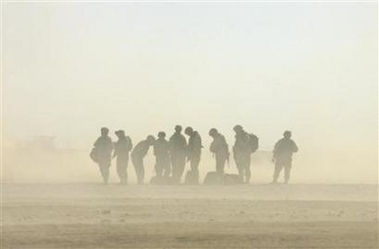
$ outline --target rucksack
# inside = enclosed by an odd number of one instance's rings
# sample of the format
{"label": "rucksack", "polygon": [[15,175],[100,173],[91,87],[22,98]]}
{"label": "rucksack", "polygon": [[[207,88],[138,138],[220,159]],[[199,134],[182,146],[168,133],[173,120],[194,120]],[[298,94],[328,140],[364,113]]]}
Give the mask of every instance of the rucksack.
{"label": "rucksack", "polygon": [[90,156],[91,159],[96,163],[98,162],[97,151],[97,150],[95,147],[93,148],[92,149],[89,156]]}
{"label": "rucksack", "polygon": [[248,135],[249,141],[249,145],[251,153],[253,153],[258,149],[259,145],[259,138],[255,135],[251,133],[249,134]]}

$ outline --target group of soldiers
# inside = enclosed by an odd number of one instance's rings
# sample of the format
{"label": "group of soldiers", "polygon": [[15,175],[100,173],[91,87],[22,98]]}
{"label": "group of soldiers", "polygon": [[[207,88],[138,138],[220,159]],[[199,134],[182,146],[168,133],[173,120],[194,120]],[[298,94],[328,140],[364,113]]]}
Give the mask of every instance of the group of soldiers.
{"label": "group of soldiers", "polygon": [[[166,133],[162,131],[158,133],[156,140],[151,134],[134,146],[130,137],[125,135],[124,130],[119,130],[114,133],[118,139],[114,144],[109,136],[109,129],[105,127],[101,128],[101,136],[97,139],[89,156],[98,164],[104,183],[107,184],[108,182],[112,158],[116,158],[117,173],[120,179],[120,184],[126,184],[128,179],[127,168],[130,155],[137,177],[138,184],[144,184],[145,173],[144,160],[151,146],[153,147],[155,159],[155,166],[156,178],[161,178],[170,179],[177,184],[181,183],[182,176],[184,172],[186,163],[190,163],[190,169],[187,174],[191,179],[191,184],[199,184],[199,165],[203,146],[200,134],[191,127],[187,127],[183,133],[188,136],[188,141],[182,133],[182,126],[177,125],[173,134],[167,141],[166,137]],[[250,167],[251,161],[251,156],[258,148],[259,141],[258,137],[253,134],[246,132],[241,125],[236,125],[233,129],[235,133],[235,142],[232,150],[234,160],[238,170],[239,179],[244,183],[249,183],[251,175]],[[291,138],[291,131],[285,131],[282,138],[275,145],[272,160],[275,164],[275,169],[273,177],[273,183],[277,182],[280,172],[284,169],[285,184],[289,181],[292,162],[292,154],[298,151],[297,145]],[[214,156],[216,164],[215,170],[217,175],[223,176],[225,165],[229,160],[230,155],[228,143],[223,135],[217,131],[217,129],[213,128],[209,130],[209,135],[213,140],[210,146],[210,151]]]}

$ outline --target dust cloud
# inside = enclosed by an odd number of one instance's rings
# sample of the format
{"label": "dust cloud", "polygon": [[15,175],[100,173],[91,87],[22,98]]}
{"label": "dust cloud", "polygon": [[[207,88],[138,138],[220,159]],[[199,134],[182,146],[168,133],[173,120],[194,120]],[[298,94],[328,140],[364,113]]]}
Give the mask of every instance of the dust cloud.
{"label": "dust cloud", "polygon": [[[215,3],[165,2],[49,2],[7,1],[2,4],[1,168],[1,248],[311,248],[378,248],[378,3],[224,2]],[[231,152],[235,140],[234,125],[242,125],[247,132],[259,137],[259,148],[251,157],[251,184],[212,185],[148,185],[155,173],[155,157],[151,147],[145,159],[145,184],[138,184],[132,159],[128,165],[128,184],[119,184],[115,159],[111,164],[109,183],[105,186],[98,166],[89,156],[102,127],[109,127],[111,141],[116,142],[115,130],[124,130],[135,146],[149,135],[156,137],[163,130],[169,139],[176,125],[190,126],[200,134],[203,146],[199,168],[199,179],[202,184],[207,173],[216,171],[216,162],[210,151],[212,139],[208,134],[211,128],[216,128],[225,138]],[[290,184],[283,184],[283,174],[277,184],[272,184],[274,170],[273,149],[285,130],[290,130],[299,151],[293,155]],[[232,155],[224,173],[236,175],[237,168]],[[182,180],[191,166],[187,162]]]}

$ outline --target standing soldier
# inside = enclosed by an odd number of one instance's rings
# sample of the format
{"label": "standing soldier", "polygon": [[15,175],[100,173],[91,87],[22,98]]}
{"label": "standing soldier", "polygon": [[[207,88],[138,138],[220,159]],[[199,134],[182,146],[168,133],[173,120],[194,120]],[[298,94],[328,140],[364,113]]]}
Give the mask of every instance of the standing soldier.
{"label": "standing soldier", "polygon": [[170,151],[172,167],[172,175],[174,179],[177,183],[180,183],[181,179],[185,166],[186,151],[187,143],[185,137],[181,134],[182,128],[180,125],[176,125],[178,126],[175,126],[175,132],[171,137],[169,141],[170,147]]}
{"label": "standing soldier", "polygon": [[277,183],[277,180],[281,171],[284,167],[284,172],[285,184],[287,184],[289,180],[290,176],[291,169],[292,163],[292,154],[298,152],[298,148],[296,144],[291,138],[292,135],[290,131],[285,131],[283,135],[284,137],[281,139],[276,143],[274,148],[272,161],[275,162],[275,169],[273,177],[273,183]]}
{"label": "standing soldier", "polygon": [[103,178],[104,184],[108,184],[109,174],[109,169],[111,165],[111,159],[113,147],[112,139],[108,136],[109,132],[109,128],[104,127],[102,128],[101,129],[101,136],[95,141],[94,146],[94,147],[91,153],[91,157],[98,163],[101,174]]}
{"label": "standing soldier", "polygon": [[217,131],[217,129],[213,128],[209,131],[209,135],[213,138],[213,142],[211,144],[210,148],[211,154],[212,152],[215,157],[216,163],[216,171],[221,177],[224,173],[225,162],[229,160],[229,148],[224,136]]}
{"label": "standing soldier", "polygon": [[122,184],[126,184],[128,175],[127,174],[127,169],[129,158],[129,153],[132,149],[132,142],[130,137],[129,136],[125,136],[125,132],[122,130],[120,130],[115,132],[116,136],[118,137],[118,141],[115,143],[115,147],[114,151],[113,158],[117,157],[116,162],[117,168],[117,172],[120,179],[120,183]]}
{"label": "standing soldier", "polygon": [[238,170],[239,176],[242,182],[249,183],[250,181],[251,173],[250,169],[251,159],[251,147],[249,141],[249,134],[243,130],[242,126],[241,125],[237,125],[232,129],[236,132],[235,139],[235,143],[233,147],[233,154],[236,165]]}
{"label": "standing soldier", "polygon": [[203,148],[201,138],[198,132],[193,130],[190,126],[185,129],[185,134],[189,136],[189,139],[187,149],[187,157],[190,164],[191,169],[193,177],[193,181],[196,185],[199,181],[199,164],[201,156],[201,149]]}
{"label": "standing soldier", "polygon": [[157,177],[163,177],[161,176],[169,177],[171,171],[170,166],[169,147],[169,143],[165,138],[166,134],[162,131],[158,133],[158,138],[155,142],[154,145],[154,154],[156,158],[156,162],[155,167]]}
{"label": "standing soldier", "polygon": [[155,142],[155,138],[153,136],[149,135],[146,139],[138,143],[134,148],[131,154],[132,161],[136,172],[138,184],[143,184],[145,173],[143,158],[146,156],[149,149],[154,143]]}

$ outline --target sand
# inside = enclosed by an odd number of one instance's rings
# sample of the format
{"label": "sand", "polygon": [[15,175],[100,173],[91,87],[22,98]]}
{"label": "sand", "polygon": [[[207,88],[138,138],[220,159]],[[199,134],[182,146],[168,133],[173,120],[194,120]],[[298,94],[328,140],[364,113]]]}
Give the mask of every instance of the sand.
{"label": "sand", "polygon": [[90,184],[3,184],[2,221],[2,248],[353,248],[378,248],[378,187],[374,185],[285,185],[214,186],[146,186],[128,185],[129,186]]}

